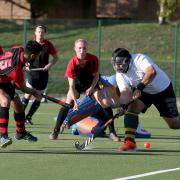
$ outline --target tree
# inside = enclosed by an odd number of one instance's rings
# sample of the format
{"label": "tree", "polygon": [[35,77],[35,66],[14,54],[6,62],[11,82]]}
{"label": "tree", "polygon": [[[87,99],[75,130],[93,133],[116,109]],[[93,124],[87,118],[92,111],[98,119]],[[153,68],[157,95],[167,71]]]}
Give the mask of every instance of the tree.
{"label": "tree", "polygon": [[174,14],[176,10],[179,5],[179,1],[177,0],[157,0],[157,3],[158,1],[160,7],[159,16],[159,24],[162,24],[170,22],[170,21]]}

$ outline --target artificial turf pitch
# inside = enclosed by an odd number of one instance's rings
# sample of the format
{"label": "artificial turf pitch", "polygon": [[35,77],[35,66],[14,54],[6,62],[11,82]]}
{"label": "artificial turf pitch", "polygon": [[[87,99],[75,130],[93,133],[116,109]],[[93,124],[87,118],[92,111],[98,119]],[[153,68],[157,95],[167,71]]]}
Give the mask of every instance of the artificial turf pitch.
{"label": "artificial turf pitch", "polygon": [[[34,125],[28,125],[27,128],[32,134],[37,136],[39,140],[37,143],[29,143],[23,140],[19,141],[13,141],[13,144],[4,149],[0,149],[0,179],[7,180],[78,180],[107,180],[151,172],[160,170],[177,168],[180,167],[180,130],[173,130],[169,129],[164,121],[159,116],[158,112],[153,107],[148,110],[147,113],[140,116],[140,122],[142,127],[143,127],[152,133],[152,139],[136,139],[138,148],[137,152],[120,152],[119,149],[123,142],[117,143],[113,143],[109,138],[96,138],[88,147],[88,149],[81,151],[77,151],[74,147],[74,142],[79,139],[81,143],[86,139],[85,137],[75,136],[71,135],[71,130],[66,129],[64,134],[60,135],[58,140],[53,141],[48,139],[48,135],[52,130],[55,122],[54,118],[57,114],[60,106],[52,103],[42,103],[40,108],[33,118]],[[139,179],[152,180],[166,180],[171,179],[176,180],[180,180],[180,170],[177,171],[169,172],[138,178]],[[115,121],[117,132],[123,141],[123,117]],[[9,136],[13,137],[15,133],[15,125],[11,112],[11,117],[9,127]],[[145,141],[151,142],[151,149],[145,149],[143,145]]]}

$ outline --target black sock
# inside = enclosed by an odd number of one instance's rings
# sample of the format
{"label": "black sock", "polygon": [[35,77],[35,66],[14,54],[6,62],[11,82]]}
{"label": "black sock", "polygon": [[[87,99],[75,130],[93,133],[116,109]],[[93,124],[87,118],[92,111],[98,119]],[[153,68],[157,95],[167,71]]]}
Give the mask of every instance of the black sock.
{"label": "black sock", "polygon": [[68,113],[69,109],[68,107],[62,107],[59,112],[56,122],[54,129],[54,131],[59,132],[60,130],[61,125],[63,124],[64,120],[66,117]]}
{"label": "black sock", "polygon": [[24,96],[22,99],[22,103],[24,110],[25,110],[29,102],[29,99],[26,99]]}
{"label": "black sock", "polygon": [[36,112],[40,105],[40,102],[36,100],[35,100],[31,106],[31,107],[27,115],[26,114],[26,119],[31,119],[31,118],[35,112]]}

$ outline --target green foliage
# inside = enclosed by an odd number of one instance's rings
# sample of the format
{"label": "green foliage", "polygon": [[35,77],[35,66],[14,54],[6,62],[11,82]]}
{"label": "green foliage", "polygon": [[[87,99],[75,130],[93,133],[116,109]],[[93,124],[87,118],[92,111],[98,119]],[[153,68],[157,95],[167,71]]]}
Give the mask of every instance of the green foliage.
{"label": "green foliage", "polygon": [[166,22],[170,21],[179,5],[179,1],[177,0],[158,0],[158,2],[160,6],[160,10],[159,15],[163,18],[164,18]]}

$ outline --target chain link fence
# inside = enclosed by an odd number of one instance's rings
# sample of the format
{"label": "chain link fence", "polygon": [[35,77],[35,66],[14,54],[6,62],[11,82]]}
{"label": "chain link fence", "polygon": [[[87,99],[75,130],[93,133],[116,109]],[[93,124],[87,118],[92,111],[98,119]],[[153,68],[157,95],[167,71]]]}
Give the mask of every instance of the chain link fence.
{"label": "chain link fence", "polygon": [[83,38],[87,40],[89,44],[89,51],[97,55],[100,59],[101,73],[105,75],[115,74],[110,62],[112,51],[118,47],[123,47],[128,49],[132,53],[143,53],[149,55],[170,77],[173,83],[177,96],[180,97],[180,35],[179,37],[180,29],[178,24],[170,24],[162,25],[152,22],[139,22],[116,20],[75,20],[50,19],[46,20],[34,20],[30,21],[14,20],[0,20],[0,43],[5,50],[16,44],[24,45],[26,41],[34,38],[34,28],[38,23],[47,26],[47,31],[46,38],[53,42],[58,51],[60,61],[56,66],[51,69],[48,89],[49,93],[53,93],[62,94],[67,92],[67,82],[64,77],[65,70],[69,59],[74,55],[74,41],[79,38]]}

